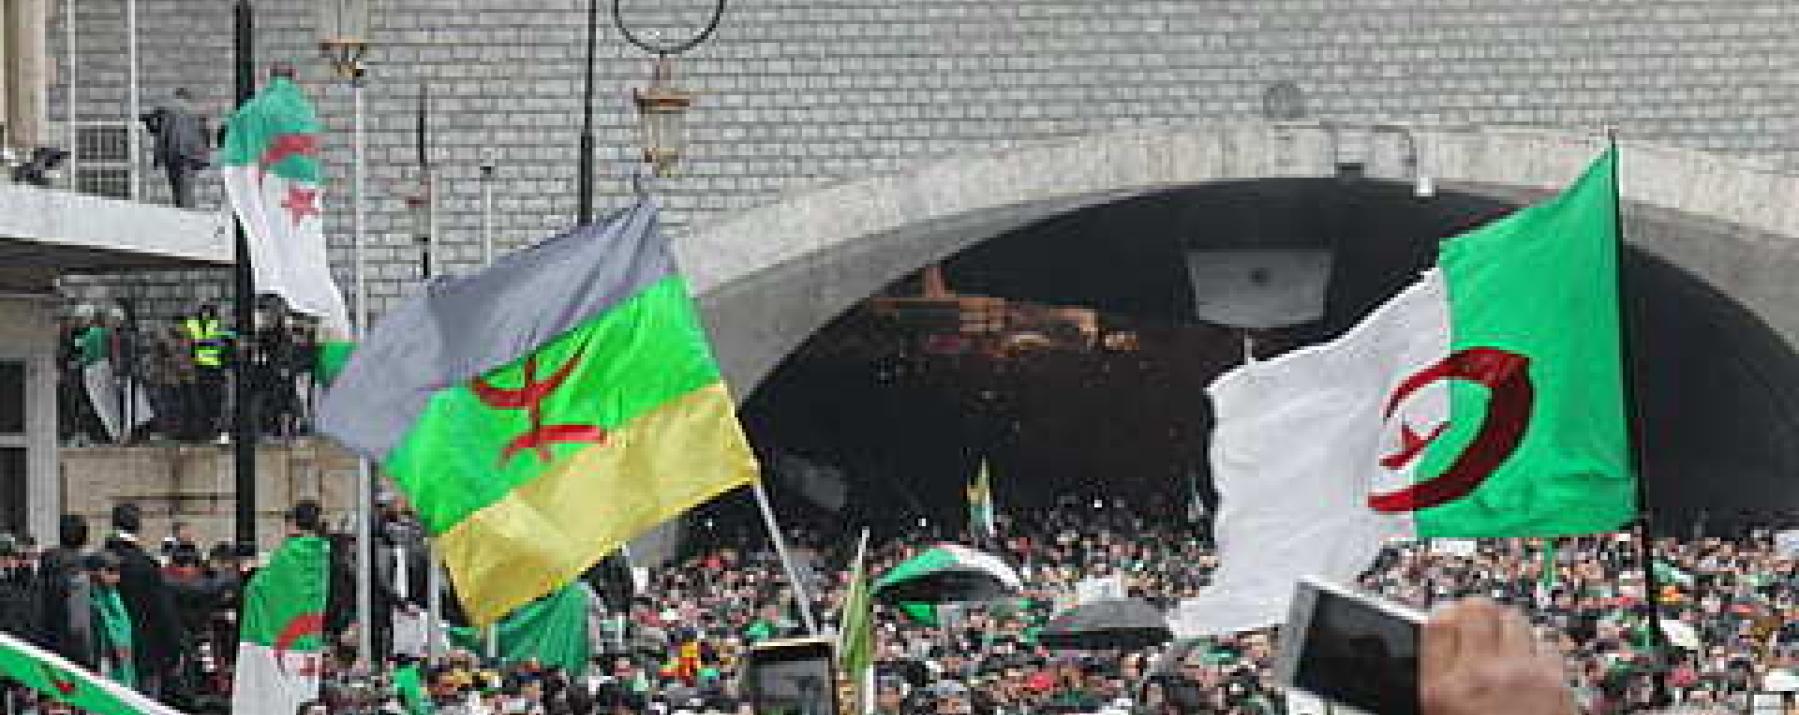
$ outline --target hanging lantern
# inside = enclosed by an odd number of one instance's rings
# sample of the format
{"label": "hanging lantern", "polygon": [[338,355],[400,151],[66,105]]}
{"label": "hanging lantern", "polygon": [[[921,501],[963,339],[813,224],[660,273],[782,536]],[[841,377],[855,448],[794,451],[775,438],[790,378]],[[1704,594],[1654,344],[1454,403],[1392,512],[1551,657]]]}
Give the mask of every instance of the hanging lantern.
{"label": "hanging lantern", "polygon": [[355,79],[361,72],[361,61],[369,43],[374,0],[318,0],[316,8],[320,49],[340,77]]}
{"label": "hanging lantern", "polygon": [[685,147],[685,113],[691,107],[695,95],[673,85],[673,58],[663,55],[656,58],[650,86],[633,92],[633,98],[637,108],[643,146],[643,158],[657,177],[670,176],[683,155]]}

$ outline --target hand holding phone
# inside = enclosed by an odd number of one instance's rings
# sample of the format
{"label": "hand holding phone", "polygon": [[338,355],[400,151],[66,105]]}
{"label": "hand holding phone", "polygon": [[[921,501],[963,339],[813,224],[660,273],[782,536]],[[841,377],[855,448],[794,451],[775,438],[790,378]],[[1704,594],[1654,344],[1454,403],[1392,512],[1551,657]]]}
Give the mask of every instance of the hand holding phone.
{"label": "hand holding phone", "polygon": [[1482,599],[1462,600],[1434,613],[1424,625],[1420,671],[1421,699],[1424,715],[1472,715],[1501,712],[1517,715],[1578,715],[1579,710],[1567,685],[1563,658],[1537,639],[1528,621],[1516,611]]}
{"label": "hand holding phone", "polygon": [[1275,675],[1284,684],[1375,715],[1573,715],[1578,713],[1560,655],[1537,639],[1528,621],[1518,612],[1478,598],[1457,602],[1426,617],[1417,611],[1310,579],[1300,583],[1282,638]]}

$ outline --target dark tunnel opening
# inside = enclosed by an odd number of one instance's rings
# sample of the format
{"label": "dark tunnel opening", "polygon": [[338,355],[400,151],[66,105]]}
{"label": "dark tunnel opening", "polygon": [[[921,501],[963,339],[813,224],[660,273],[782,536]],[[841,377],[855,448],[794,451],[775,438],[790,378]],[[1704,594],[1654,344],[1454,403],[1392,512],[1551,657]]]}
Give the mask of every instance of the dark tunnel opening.
{"label": "dark tunnel opening", "polygon": [[[1324,250],[1330,257],[1321,315],[1300,325],[1251,332],[1260,357],[1334,337],[1414,279],[1433,260],[1435,242],[1512,211],[1511,204],[1465,192],[1415,198],[1407,186],[1354,179],[1293,179],[1214,184],[1137,197],[1060,216],[983,241],[940,264],[947,297],[918,301],[936,277],[914,274],[839,316],[788,357],[744,404],[744,420],[788,511],[825,515],[825,523],[895,525],[921,518],[956,526],[964,519],[963,486],[984,459],[991,466],[1001,513],[1065,501],[1121,500],[1151,511],[1184,509],[1192,490],[1211,500],[1205,456],[1211,417],[1204,389],[1210,380],[1242,359],[1242,331],[1197,319],[1186,253],[1214,249]],[[1748,309],[1678,267],[1633,248],[1625,259],[1648,495],[1661,531],[1727,530],[1799,508],[1799,355]]]}

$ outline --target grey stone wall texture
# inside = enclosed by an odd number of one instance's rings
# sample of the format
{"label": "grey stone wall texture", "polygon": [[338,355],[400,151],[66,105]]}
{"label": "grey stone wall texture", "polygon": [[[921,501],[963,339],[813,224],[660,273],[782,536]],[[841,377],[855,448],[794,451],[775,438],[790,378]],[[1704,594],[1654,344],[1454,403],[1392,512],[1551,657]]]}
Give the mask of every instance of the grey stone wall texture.
{"label": "grey stone wall texture", "polygon": [[[1790,0],[754,0],[733,0],[714,39],[679,59],[681,83],[704,93],[690,116],[691,152],[679,176],[659,184],[679,231],[824,183],[896,171],[927,161],[1107,130],[1261,118],[1263,93],[1272,82],[1291,81],[1303,90],[1308,118],[1341,121],[1545,126],[1587,132],[1612,123],[1627,137],[1757,159],[1790,169],[1799,163],[1799,4]],[[370,230],[374,308],[388,306],[418,279],[403,196],[413,189],[412,127],[420,83],[428,83],[442,196],[441,232],[447,269],[462,269],[479,261],[480,204],[477,166],[486,147],[496,156],[496,236],[503,249],[531,242],[573,220],[586,4],[577,0],[388,0],[379,4],[367,83]],[[180,85],[222,113],[231,90],[230,3],[223,0],[139,0],[145,108]],[[314,52],[313,3],[257,1],[257,59],[295,61],[331,130],[327,152],[334,266],[348,287],[349,96]],[[596,83],[597,207],[627,203],[638,138],[627,89],[645,84],[650,60],[612,28],[603,2]],[[103,121],[124,116],[123,1],[76,0],[82,119]],[[677,38],[703,22],[711,3],[698,0],[625,0],[622,13],[633,28]],[[217,291],[219,281],[137,276],[141,297],[170,298]],[[52,118],[63,118],[67,99],[59,87],[52,95]],[[52,52],[64,54],[60,5]],[[153,201],[166,193],[154,174],[145,182]],[[203,199],[217,206],[216,178]]]}

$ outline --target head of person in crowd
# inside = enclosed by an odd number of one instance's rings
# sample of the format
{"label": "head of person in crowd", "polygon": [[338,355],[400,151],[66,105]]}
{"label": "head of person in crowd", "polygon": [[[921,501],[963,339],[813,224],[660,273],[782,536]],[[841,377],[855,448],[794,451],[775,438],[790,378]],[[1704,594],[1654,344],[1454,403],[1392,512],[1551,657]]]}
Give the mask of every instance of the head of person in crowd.
{"label": "head of person in crowd", "polygon": [[59,518],[58,527],[58,545],[64,549],[75,550],[81,550],[87,546],[90,536],[88,523],[85,517],[77,514],[64,514]]}
{"label": "head of person in crowd", "polygon": [[142,515],[141,508],[134,502],[123,502],[113,507],[111,514],[111,525],[115,531],[126,534],[137,535],[142,529]]}
{"label": "head of person in crowd", "polygon": [[309,499],[297,501],[283,516],[290,536],[318,536],[324,534],[324,524],[323,509],[317,501]]}

